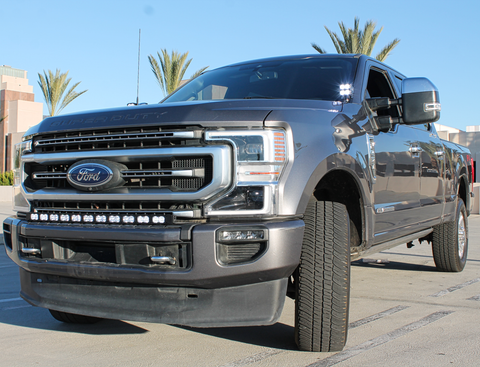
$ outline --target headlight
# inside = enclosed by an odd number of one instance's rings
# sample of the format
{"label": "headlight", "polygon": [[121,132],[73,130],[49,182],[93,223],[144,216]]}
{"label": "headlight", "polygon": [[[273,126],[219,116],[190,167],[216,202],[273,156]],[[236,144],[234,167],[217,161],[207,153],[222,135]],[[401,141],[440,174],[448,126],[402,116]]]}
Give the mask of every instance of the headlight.
{"label": "headlight", "polygon": [[270,215],[275,214],[275,197],[279,180],[288,162],[286,131],[282,130],[268,129],[264,130],[207,131],[206,136],[206,141],[227,141],[235,148],[235,186],[225,195],[217,199],[206,207],[206,215],[251,215],[255,214],[264,215]]}

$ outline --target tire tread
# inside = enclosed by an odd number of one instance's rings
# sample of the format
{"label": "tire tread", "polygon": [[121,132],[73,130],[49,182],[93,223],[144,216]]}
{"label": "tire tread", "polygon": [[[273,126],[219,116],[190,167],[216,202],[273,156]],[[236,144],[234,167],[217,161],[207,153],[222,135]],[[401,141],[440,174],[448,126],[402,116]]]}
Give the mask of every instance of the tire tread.
{"label": "tire tread", "polygon": [[346,207],[342,204],[334,202],[312,201],[309,205],[305,214],[305,233],[300,265],[298,271],[296,309],[296,338],[298,346],[302,350],[327,352],[342,350],[346,342],[348,321],[349,283],[349,262],[350,258],[349,239],[349,219]]}

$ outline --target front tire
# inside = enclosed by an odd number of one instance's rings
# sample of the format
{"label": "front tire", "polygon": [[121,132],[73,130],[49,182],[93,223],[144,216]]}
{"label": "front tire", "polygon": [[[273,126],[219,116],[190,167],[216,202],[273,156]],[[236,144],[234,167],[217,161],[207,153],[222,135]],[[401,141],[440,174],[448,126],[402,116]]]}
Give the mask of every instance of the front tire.
{"label": "front tire", "polygon": [[460,272],[464,269],[467,260],[468,244],[468,220],[465,206],[462,199],[458,199],[456,214],[454,221],[441,224],[434,227],[432,242],[432,249],[435,264],[438,270],[448,272]]}
{"label": "front tire", "polygon": [[296,296],[295,309],[295,340],[300,350],[319,352],[341,351],[344,347],[347,339],[350,284],[350,249],[349,218],[346,206],[340,203],[311,200],[305,213],[305,231],[300,263],[295,275]]}

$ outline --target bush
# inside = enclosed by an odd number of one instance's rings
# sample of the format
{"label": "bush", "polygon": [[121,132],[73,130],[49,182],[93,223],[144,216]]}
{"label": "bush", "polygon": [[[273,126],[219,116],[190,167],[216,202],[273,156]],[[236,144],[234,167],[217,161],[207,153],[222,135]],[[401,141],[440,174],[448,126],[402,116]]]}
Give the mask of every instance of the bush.
{"label": "bush", "polygon": [[9,172],[0,173],[0,186],[12,186],[14,182],[14,175],[13,171],[7,171]]}

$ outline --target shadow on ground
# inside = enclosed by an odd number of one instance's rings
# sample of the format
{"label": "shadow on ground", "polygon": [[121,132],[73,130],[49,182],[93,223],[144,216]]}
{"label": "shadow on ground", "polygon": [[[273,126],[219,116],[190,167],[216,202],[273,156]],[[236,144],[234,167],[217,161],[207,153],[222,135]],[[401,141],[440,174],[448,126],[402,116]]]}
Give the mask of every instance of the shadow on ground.
{"label": "shadow on ground", "polygon": [[[41,308],[25,306],[19,306],[19,307],[0,310],[0,323],[29,328],[56,331],[87,334],[92,335],[114,335],[137,334],[142,334],[148,332],[147,330],[120,320],[111,320],[105,319],[95,324],[85,325],[63,323],[56,320],[51,316],[48,310]],[[26,302],[18,301],[23,302],[26,306]]]}
{"label": "shadow on ground", "polygon": [[390,261],[380,260],[382,262],[378,262],[374,259],[359,259],[361,260],[352,261],[351,265],[355,267],[364,267],[384,269],[393,270],[416,271],[429,272],[438,272],[435,266],[417,264],[394,261]]}
{"label": "shadow on ground", "polygon": [[278,349],[291,350],[298,350],[294,342],[294,327],[281,323],[276,323],[276,324],[268,326],[236,327],[218,328],[197,328],[178,326],[176,327],[186,330],[202,334],[258,346]]}
{"label": "shadow on ground", "polygon": [[[54,319],[46,309],[29,306],[25,301],[18,301],[17,307],[0,309],[0,323],[29,328],[54,331],[92,335],[115,335],[142,334],[150,331],[143,328],[124,321],[105,319],[95,324],[85,325],[63,323]],[[170,325],[188,331],[258,346],[287,350],[296,350],[296,346],[294,342],[294,327],[281,323],[268,326],[237,327],[217,328],[197,328],[175,325]]]}

